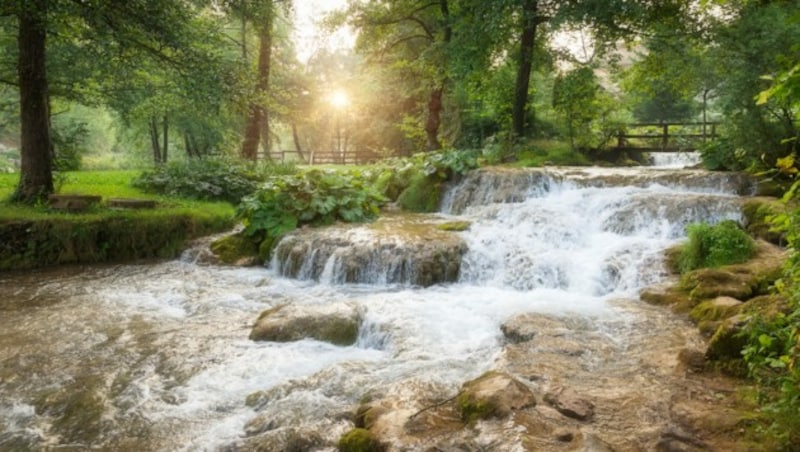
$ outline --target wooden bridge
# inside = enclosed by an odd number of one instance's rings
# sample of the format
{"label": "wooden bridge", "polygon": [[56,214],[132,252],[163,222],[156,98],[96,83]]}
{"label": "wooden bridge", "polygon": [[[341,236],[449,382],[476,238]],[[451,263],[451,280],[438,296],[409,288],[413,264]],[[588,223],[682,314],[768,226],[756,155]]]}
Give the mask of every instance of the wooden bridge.
{"label": "wooden bridge", "polygon": [[685,122],[681,123],[636,123],[627,125],[617,133],[615,148],[621,150],[632,150],[646,152],[666,152],[695,151],[700,145],[718,137],[717,132],[718,122]]}
{"label": "wooden bridge", "polygon": [[284,162],[294,161],[298,163],[314,165],[323,164],[348,164],[357,165],[374,163],[396,155],[389,156],[376,152],[365,150],[350,150],[342,152],[330,151],[325,152],[319,151],[306,151],[299,153],[294,150],[281,150],[271,152],[269,157],[277,161]]}

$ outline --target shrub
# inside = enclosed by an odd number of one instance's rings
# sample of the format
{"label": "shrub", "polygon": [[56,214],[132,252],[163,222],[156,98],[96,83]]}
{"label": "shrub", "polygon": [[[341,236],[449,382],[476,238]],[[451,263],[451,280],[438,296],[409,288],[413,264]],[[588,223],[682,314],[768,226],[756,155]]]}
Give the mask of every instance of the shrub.
{"label": "shrub", "polygon": [[736,222],[728,220],[714,226],[703,223],[692,224],[687,227],[689,241],[684,245],[678,258],[678,265],[681,272],[685,273],[695,269],[707,267],[716,267],[744,262],[755,253],[755,244],[753,240]]}
{"label": "shrub", "polygon": [[260,167],[249,163],[222,158],[208,158],[204,159],[172,162],[145,172],[134,181],[133,185],[143,190],[173,196],[204,200],[217,200],[226,201],[236,204],[246,195],[254,192],[260,182],[270,175],[291,173],[295,171],[293,166],[268,164]]}
{"label": "shrub", "polygon": [[313,169],[303,173],[270,177],[254,194],[245,197],[237,209],[237,217],[244,222],[246,235],[265,239],[273,239],[302,225],[321,225],[330,224],[336,221],[353,222],[364,222],[376,218],[381,205],[386,199],[366,183],[366,179],[362,173],[355,171],[347,173]]}

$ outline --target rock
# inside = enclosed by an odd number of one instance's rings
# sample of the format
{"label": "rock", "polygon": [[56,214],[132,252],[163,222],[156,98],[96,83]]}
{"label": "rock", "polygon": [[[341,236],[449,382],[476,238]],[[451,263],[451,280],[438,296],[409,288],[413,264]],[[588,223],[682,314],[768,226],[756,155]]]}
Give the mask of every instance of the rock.
{"label": "rock", "polygon": [[656,446],[656,451],[661,452],[691,452],[706,451],[710,450],[709,446],[697,439],[693,438],[688,435],[672,431],[668,431],[663,433],[659,441]]}
{"label": "rock", "polygon": [[709,341],[708,348],[705,355],[707,359],[712,360],[737,359],[741,359],[741,352],[746,343],[746,338],[740,336],[741,329],[750,317],[743,315],[737,315],[728,319],[722,323]]}
{"label": "rock", "polygon": [[63,210],[77,212],[86,210],[91,206],[100,202],[102,198],[101,196],[91,195],[65,194],[49,194],[48,198],[51,208],[59,210]]}
{"label": "rock", "polygon": [[560,429],[553,432],[553,436],[560,442],[572,442],[575,436],[575,435],[572,431],[564,429]]}
{"label": "rock", "polygon": [[692,300],[699,301],[724,296],[740,299],[747,299],[753,292],[753,288],[745,276],[728,270],[719,269],[704,268],[689,273],[685,280],[689,290],[689,295]]}
{"label": "rock", "polygon": [[385,450],[384,446],[374,436],[370,431],[362,428],[355,428],[342,436],[337,445],[340,452],[379,452]]}
{"label": "rock", "polygon": [[615,450],[613,447],[603,440],[596,435],[592,434],[585,434],[584,437],[582,452],[614,452]]}
{"label": "rock", "polygon": [[594,405],[590,402],[584,399],[578,397],[572,389],[560,387],[544,395],[544,400],[558,411],[565,416],[582,421],[589,421],[594,415]]}
{"label": "rock", "polygon": [[490,371],[475,379],[465,383],[457,399],[462,421],[469,423],[480,419],[499,418],[505,418],[515,411],[534,406],[536,402],[534,395],[523,383],[506,374]]}
{"label": "rock", "polygon": [[[721,296],[710,300],[701,302],[693,308],[689,314],[690,318],[697,324],[704,333],[713,333],[716,329],[721,321],[739,313],[744,303],[734,298],[726,296]],[[712,330],[711,325],[716,325]]]}
{"label": "rock", "polygon": [[283,428],[270,431],[264,434],[245,439],[223,450],[235,451],[239,450],[258,451],[286,451],[286,452],[318,450],[331,445],[321,437],[319,433],[309,428],[293,428]]}
{"label": "rock", "polygon": [[258,264],[258,256],[259,252],[258,245],[249,238],[240,233],[230,235],[226,236],[212,242],[210,246],[211,251],[221,263],[238,266],[250,266]]}
{"label": "rock", "polygon": [[286,235],[274,248],[274,255],[278,262],[278,271],[285,276],[306,280],[325,281],[336,284],[351,283],[374,284],[408,284],[426,287],[436,284],[456,281],[460,272],[461,258],[467,250],[466,243],[456,234],[437,229],[435,223],[427,223],[412,216],[388,217],[369,225],[338,225],[329,227],[300,229]]}
{"label": "rock", "polygon": [[470,229],[472,223],[469,221],[450,221],[452,222],[447,222],[436,225],[437,229],[444,231],[458,232],[462,232]]}
{"label": "rock", "polygon": [[684,348],[679,351],[678,356],[679,368],[681,368],[688,371],[697,372],[704,370],[706,365],[706,358],[705,353],[696,349]]}
{"label": "rock", "polygon": [[688,294],[676,287],[670,283],[671,284],[658,285],[652,286],[642,290],[639,295],[642,301],[655,305],[663,305],[661,306],[672,305],[680,307],[689,304],[689,298]]}
{"label": "rock", "polygon": [[279,305],[262,313],[253,328],[250,335],[250,340],[285,342],[300,340],[306,338],[311,338],[337,345],[351,345],[356,342],[361,319],[360,313],[355,309],[347,305],[333,304],[320,306]]}

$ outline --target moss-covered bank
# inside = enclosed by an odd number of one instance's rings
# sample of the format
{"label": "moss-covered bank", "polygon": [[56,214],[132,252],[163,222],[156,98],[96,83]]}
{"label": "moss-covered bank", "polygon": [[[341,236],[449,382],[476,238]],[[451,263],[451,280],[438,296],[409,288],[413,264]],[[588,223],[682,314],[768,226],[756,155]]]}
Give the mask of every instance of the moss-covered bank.
{"label": "moss-covered bank", "polygon": [[220,210],[210,213],[188,208],[149,212],[117,212],[104,215],[68,215],[39,219],[0,220],[0,270],[18,270],[65,264],[111,262],[156,258],[171,258],[177,256],[191,239],[228,229],[233,226],[232,211]]}

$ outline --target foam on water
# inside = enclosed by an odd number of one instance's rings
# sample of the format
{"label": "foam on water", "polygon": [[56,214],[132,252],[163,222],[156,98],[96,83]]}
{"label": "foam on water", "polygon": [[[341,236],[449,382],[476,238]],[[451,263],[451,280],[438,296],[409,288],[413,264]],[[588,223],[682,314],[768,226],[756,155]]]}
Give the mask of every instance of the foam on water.
{"label": "foam on water", "polygon": [[[66,293],[75,285],[82,288],[42,313],[22,310],[4,317],[0,325],[7,334],[0,341],[0,361],[12,363],[10,337],[26,345],[28,355],[48,358],[29,382],[0,382],[1,392],[14,391],[18,400],[29,400],[42,387],[57,387],[80,372],[117,375],[126,385],[109,397],[119,413],[120,432],[109,432],[105,437],[139,435],[139,430],[125,431],[125,418],[143,418],[156,449],[211,449],[236,442],[246,430],[259,431],[303,425],[331,427],[366,394],[377,393],[420,398],[454,393],[461,383],[489,369],[498,359],[503,341],[500,324],[517,314],[532,312],[587,319],[607,325],[609,337],[621,333],[630,321],[609,300],[634,296],[638,289],[665,276],[660,266],[662,249],[682,239],[687,222],[739,219],[741,211],[732,195],[663,184],[595,186],[566,175],[532,176],[528,173],[514,176],[529,187],[512,196],[500,195],[495,190],[516,190],[500,183],[470,193],[480,199],[451,216],[473,222],[469,230],[459,233],[468,245],[459,283],[422,288],[399,284],[340,284],[335,259],[323,273],[326,284],[288,279],[265,269],[231,269],[180,262],[98,269],[92,276],[52,276],[58,283],[41,290]],[[355,346],[339,347],[311,340],[288,343],[252,342],[246,338],[260,311],[285,303],[312,305],[348,302],[363,312],[363,323]],[[11,420],[31,415],[24,405],[0,404],[0,419],[9,431],[18,428]],[[455,188],[448,195],[449,200],[469,198]],[[57,339],[52,338],[53,324],[61,325]],[[262,401],[251,406],[244,404],[250,396]]]}

